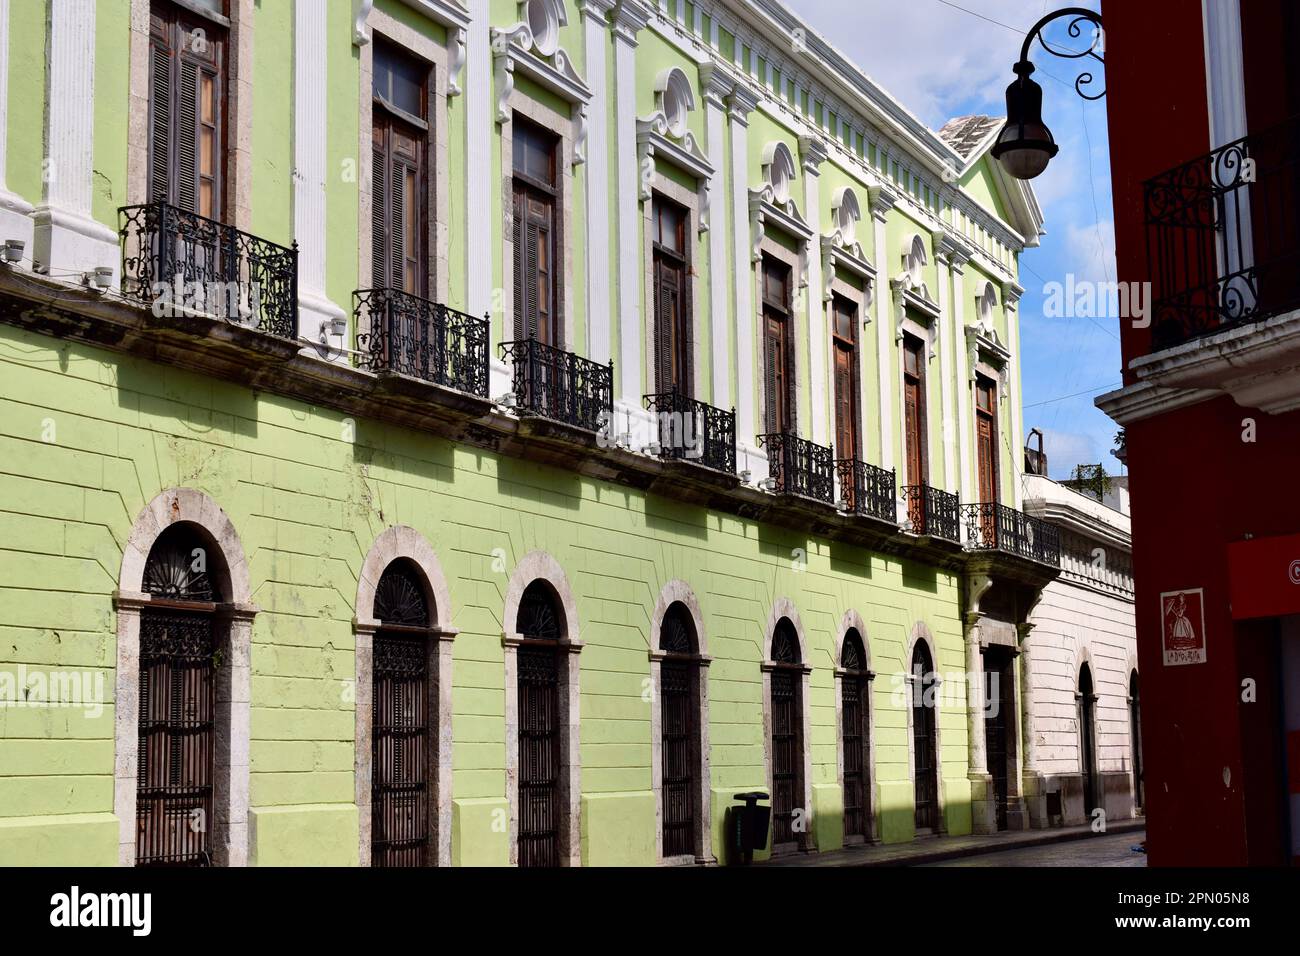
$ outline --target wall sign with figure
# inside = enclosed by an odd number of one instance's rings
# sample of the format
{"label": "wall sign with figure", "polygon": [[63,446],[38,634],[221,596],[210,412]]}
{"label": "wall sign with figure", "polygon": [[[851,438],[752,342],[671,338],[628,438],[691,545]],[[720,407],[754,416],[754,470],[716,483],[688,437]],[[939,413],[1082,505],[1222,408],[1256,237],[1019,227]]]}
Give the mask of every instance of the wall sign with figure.
{"label": "wall sign with figure", "polygon": [[1163,658],[1165,666],[1201,663],[1206,662],[1206,636],[1204,620],[1204,602],[1203,589],[1162,592],[1160,597]]}

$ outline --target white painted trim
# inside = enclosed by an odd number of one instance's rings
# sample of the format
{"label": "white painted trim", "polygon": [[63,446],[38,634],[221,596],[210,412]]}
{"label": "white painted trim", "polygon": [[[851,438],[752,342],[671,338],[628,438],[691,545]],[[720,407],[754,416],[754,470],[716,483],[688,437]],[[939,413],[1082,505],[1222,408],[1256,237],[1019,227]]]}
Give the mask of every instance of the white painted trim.
{"label": "white painted trim", "polygon": [[[499,317],[502,306],[493,294],[492,266],[494,257],[489,252],[494,242],[493,218],[486,212],[492,208],[492,145],[493,123],[490,104],[492,95],[492,60],[489,53],[489,0],[469,0],[470,20],[467,26],[469,54],[466,65],[464,103],[466,130],[465,197],[466,209],[482,212],[465,216],[464,266],[467,278],[466,307],[469,314],[482,315],[496,308]],[[509,378],[500,363],[494,363],[490,395],[499,395],[508,390]],[[496,342],[489,342],[489,355],[496,356]]]}
{"label": "white painted trim", "polygon": [[726,248],[727,228],[726,204],[720,201],[725,185],[723,170],[726,157],[724,137],[725,133],[724,98],[730,91],[734,82],[717,67],[701,68],[701,86],[703,91],[707,153],[713,169],[712,184],[708,192],[710,216],[714,216],[714,205],[721,214],[720,223],[710,230],[708,240],[712,363],[710,400],[717,408],[735,407],[735,401],[730,374],[731,334],[729,290],[732,281]]}
{"label": "white painted trim", "polygon": [[0,240],[18,239],[24,243],[24,258],[27,264],[31,263],[34,225],[31,217],[33,205],[8,189],[6,184],[8,111],[9,31],[10,0],[0,0]]}
{"label": "white painted trim", "polygon": [[607,364],[612,357],[612,292],[610,280],[610,231],[609,208],[611,200],[610,183],[607,98],[609,94],[606,81],[608,29],[605,13],[612,4],[588,2],[581,7],[584,26],[585,65],[594,107],[588,116],[587,145],[590,158],[585,171],[587,221],[586,262],[587,293],[586,310],[588,358],[598,363]]}
{"label": "white painted trim", "polygon": [[[294,67],[293,168],[292,181],[293,233],[298,245],[298,279],[299,309],[297,333],[300,338],[328,347],[336,338],[328,332],[328,322],[346,315],[344,309],[330,300],[325,288],[327,237],[326,193],[327,123],[327,19],[308,3],[296,2],[294,7],[293,60]],[[332,357],[346,362],[346,352],[335,352]],[[341,343],[346,347],[351,341],[345,332]]]}
{"label": "white painted trim", "polygon": [[[892,373],[895,343],[891,319],[892,301],[889,295],[877,294],[875,298],[877,311],[878,415],[880,426],[880,465],[886,470],[895,469],[897,439],[893,425],[893,390],[896,380]],[[870,202],[874,232],[874,257],[877,262],[887,262],[887,241],[886,216],[897,200],[897,194],[890,188],[884,185],[870,189]]]}
{"label": "white painted trim", "polygon": [[755,273],[750,249],[747,124],[746,116],[754,107],[757,98],[747,87],[738,85],[727,99],[730,117],[731,156],[732,234],[733,239],[736,346],[737,441],[738,452],[746,462],[751,457],[767,459],[756,447],[755,334],[757,319],[752,298],[755,280]]}
{"label": "white painted trim", "polygon": [[[815,444],[830,445],[830,390],[828,386],[829,351],[831,346],[827,305],[818,294],[823,287],[822,256],[809,253],[805,260],[805,280],[809,287],[809,307],[806,311],[810,364],[811,439]],[[804,201],[807,224],[813,236],[821,236],[820,166],[827,156],[816,139],[805,139],[800,142],[803,164]]]}
{"label": "white painted trim", "polygon": [[615,98],[617,174],[618,295],[619,359],[615,366],[618,399],[628,407],[641,407],[643,391],[643,353],[641,331],[641,243],[637,240],[642,218],[639,206],[639,170],[637,165],[636,66],[635,60],[636,34],[644,23],[637,10],[626,19],[619,16],[614,35]]}
{"label": "white painted trim", "polygon": [[120,280],[120,255],[116,231],[92,218],[95,101],[94,88],[96,33],[96,0],[65,0],[51,5],[48,15],[46,78],[48,97],[45,112],[45,174],[42,201],[33,212],[34,223],[32,257],[46,272],[85,273],[104,266],[113,269],[115,287]]}
{"label": "white painted trim", "polygon": [[[1240,0],[1201,0],[1205,55],[1210,146],[1216,149],[1246,136],[1248,131],[1240,9]],[[1253,233],[1251,223],[1250,190],[1238,191],[1239,202],[1225,204],[1223,229],[1217,243],[1219,275],[1234,274],[1253,266]],[[1223,241],[1224,236],[1239,236],[1236,244]]]}

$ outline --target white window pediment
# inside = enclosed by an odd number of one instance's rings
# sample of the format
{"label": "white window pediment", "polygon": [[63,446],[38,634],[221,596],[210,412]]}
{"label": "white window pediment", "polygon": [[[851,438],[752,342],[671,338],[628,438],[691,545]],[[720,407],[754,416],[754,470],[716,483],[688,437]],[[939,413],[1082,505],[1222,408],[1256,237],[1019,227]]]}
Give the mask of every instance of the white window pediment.
{"label": "white window pediment", "polygon": [[857,225],[861,218],[861,208],[855,192],[851,187],[842,187],[835,192],[832,201],[832,215],[833,231],[820,239],[822,263],[823,289],[823,301],[830,301],[837,267],[854,274],[863,281],[866,292],[866,305],[869,310],[874,300],[876,270],[856,240]]}
{"label": "white window pediment", "polygon": [[593,94],[584,79],[578,74],[569,55],[559,44],[559,29],[568,23],[563,0],[524,0],[519,5],[522,20],[508,28],[492,28],[490,32],[497,92],[496,123],[508,122],[512,116],[509,101],[514,89],[514,73],[518,71],[545,89],[571,104],[574,126],[573,165],[584,163],[588,107]]}
{"label": "white window pediment", "polygon": [[641,171],[639,197],[643,201],[649,200],[653,192],[654,165],[657,158],[665,160],[696,179],[699,202],[698,233],[706,232],[710,225],[710,189],[714,168],[691,131],[687,127],[687,114],[695,108],[695,97],[685,74],[680,68],[675,67],[662,71],[656,83],[656,112],[637,121],[637,146],[639,165]]}
{"label": "white window pediment", "polygon": [[[998,369],[1005,368],[1011,357],[1009,350],[1001,341],[996,330],[993,313],[998,301],[996,287],[990,282],[986,282],[976,300],[976,319],[964,328],[969,359],[970,381],[975,381],[977,363],[982,359],[991,366]],[[1000,393],[1005,400],[1005,392]]]}
{"label": "white window pediment", "polygon": [[793,156],[788,146],[779,140],[765,146],[762,163],[764,181],[760,188],[749,190],[749,202],[752,244],[751,260],[757,263],[761,258],[761,249],[768,225],[773,225],[792,236],[797,241],[800,257],[799,288],[807,287],[808,263],[813,232],[790,195],[790,187],[795,171]]}
{"label": "white window pediment", "polygon": [[933,360],[939,327],[936,321],[940,315],[940,309],[924,282],[924,267],[929,263],[923,239],[918,233],[911,238],[902,257],[902,272],[890,282],[894,301],[896,329],[896,339],[901,342],[909,308],[924,317],[931,325],[934,334],[929,338],[928,360]]}

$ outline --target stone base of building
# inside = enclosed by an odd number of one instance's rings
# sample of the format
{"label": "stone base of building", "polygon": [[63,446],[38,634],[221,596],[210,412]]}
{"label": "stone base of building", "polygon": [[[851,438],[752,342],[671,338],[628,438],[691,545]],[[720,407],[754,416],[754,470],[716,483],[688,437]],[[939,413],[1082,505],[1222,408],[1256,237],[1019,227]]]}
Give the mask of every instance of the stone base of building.
{"label": "stone base of building", "polygon": [[[1058,774],[1025,774],[1023,786],[1030,827],[1036,829],[1080,825],[1093,822],[1092,808],[1085,808],[1084,777],[1079,773]],[[1123,770],[1099,773],[1102,805],[1107,820],[1131,819],[1141,814],[1135,811],[1131,774]]]}

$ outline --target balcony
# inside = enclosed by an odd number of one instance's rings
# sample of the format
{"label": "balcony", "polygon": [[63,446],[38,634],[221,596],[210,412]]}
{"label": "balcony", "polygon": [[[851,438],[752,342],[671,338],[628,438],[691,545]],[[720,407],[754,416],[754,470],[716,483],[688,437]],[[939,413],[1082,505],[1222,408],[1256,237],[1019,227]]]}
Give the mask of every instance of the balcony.
{"label": "balcony", "polygon": [[834,502],[835,469],[833,450],[788,433],[773,433],[758,436],[758,444],[768,449],[769,473],[773,491],[778,494],[799,496],[829,503]]}
{"label": "balcony", "polygon": [[852,459],[840,459],[836,464],[840,485],[840,496],[847,511],[853,514],[871,517],[893,524],[897,522],[896,497],[896,476],[894,470],[886,470],[864,462]]}
{"label": "balcony", "polygon": [[913,533],[923,536],[930,536],[954,542],[960,541],[958,496],[924,484],[903,486],[902,496],[907,506],[907,515]]}
{"label": "balcony", "polygon": [[1060,567],[1060,545],[1058,528],[1039,519],[994,502],[985,502],[961,506],[962,518],[967,530],[967,546],[974,551],[997,551],[1014,555],[1054,567]]}
{"label": "balcony", "polygon": [[487,397],[489,385],[488,346],[489,322],[399,290],[383,288],[354,292],[354,315],[360,367],[373,372],[387,371],[409,376],[472,395]]}
{"label": "balcony", "polygon": [[1152,284],[1152,351],[1172,348],[1199,337],[1262,321],[1300,308],[1300,225],[1294,213],[1300,201],[1300,116],[1280,125],[1245,137],[1155,177],[1143,184],[1149,273]]}
{"label": "balcony", "polygon": [[672,391],[643,396],[647,410],[656,415],[659,433],[658,454],[662,459],[689,461],[729,475],[736,472],[736,434],[734,410],[729,412]]}
{"label": "balcony", "polygon": [[596,433],[612,416],[612,384],[613,364],[602,365],[533,339],[501,343],[503,359],[513,361],[513,393],[517,410],[526,415],[534,415]]}
{"label": "balcony", "polygon": [[162,202],[119,208],[122,248],[122,294],[151,306],[154,316],[169,318],[203,317],[221,319],[289,340],[298,338],[297,247],[283,247],[216,221]]}

